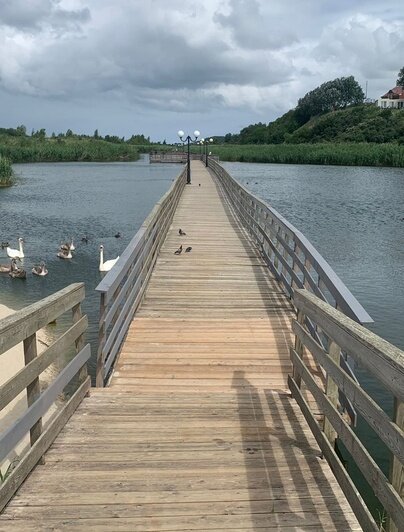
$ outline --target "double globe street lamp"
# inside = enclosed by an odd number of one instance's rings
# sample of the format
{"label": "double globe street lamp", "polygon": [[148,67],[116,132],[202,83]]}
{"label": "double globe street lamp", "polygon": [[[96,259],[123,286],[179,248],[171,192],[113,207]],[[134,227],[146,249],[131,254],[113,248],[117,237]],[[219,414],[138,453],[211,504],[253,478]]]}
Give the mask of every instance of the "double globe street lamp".
{"label": "double globe street lamp", "polygon": [[[213,143],[213,138],[208,138],[210,139],[201,139],[200,143],[204,146],[204,150],[205,166],[208,167],[208,145],[211,143]],[[210,156],[210,151],[209,154]]]}
{"label": "double globe street lamp", "polygon": [[192,143],[196,143],[199,136],[200,136],[200,132],[197,130],[194,131],[194,136],[195,138],[190,137],[188,134],[186,138],[184,138],[185,133],[181,130],[178,131],[178,136],[183,143],[187,143],[187,184],[191,184],[190,158],[190,144]]}

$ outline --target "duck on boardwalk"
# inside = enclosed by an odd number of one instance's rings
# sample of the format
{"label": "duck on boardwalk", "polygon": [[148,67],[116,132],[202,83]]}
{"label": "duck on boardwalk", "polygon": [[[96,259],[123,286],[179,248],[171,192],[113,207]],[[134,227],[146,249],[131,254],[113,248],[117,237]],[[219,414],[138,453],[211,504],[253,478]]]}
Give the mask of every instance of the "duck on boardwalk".
{"label": "duck on boardwalk", "polygon": [[177,255],[178,255],[182,253],[182,245],[180,245],[180,247],[173,253]]}
{"label": "duck on boardwalk", "polygon": [[180,227],[179,231],[179,235],[182,236],[186,236],[186,234]]}
{"label": "duck on boardwalk", "polygon": [[6,248],[7,255],[11,258],[24,258],[23,242],[24,242],[23,238],[19,237],[21,238],[18,238],[19,245],[19,249],[13,249],[9,247]]}
{"label": "duck on boardwalk", "polygon": [[32,268],[32,272],[34,275],[41,276],[46,276],[48,273],[48,271],[44,262],[42,262],[38,265],[36,265]]}
{"label": "duck on boardwalk", "polygon": [[109,260],[104,262],[104,258],[103,254],[104,250],[104,246],[100,244],[100,258],[99,271],[101,271],[106,272],[111,270],[114,265],[115,265],[119,258],[119,256],[114,259]]}
{"label": "duck on boardwalk", "polygon": [[187,247],[185,250],[185,252],[190,252],[192,249],[192,247]]}

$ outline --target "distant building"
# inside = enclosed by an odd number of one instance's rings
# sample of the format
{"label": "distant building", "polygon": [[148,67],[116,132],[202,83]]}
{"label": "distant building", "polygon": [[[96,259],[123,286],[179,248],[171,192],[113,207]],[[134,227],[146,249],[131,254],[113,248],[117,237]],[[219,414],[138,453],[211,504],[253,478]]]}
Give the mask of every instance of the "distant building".
{"label": "distant building", "polygon": [[404,109],[404,86],[396,86],[378,99],[377,102],[378,107],[383,108],[389,108]]}

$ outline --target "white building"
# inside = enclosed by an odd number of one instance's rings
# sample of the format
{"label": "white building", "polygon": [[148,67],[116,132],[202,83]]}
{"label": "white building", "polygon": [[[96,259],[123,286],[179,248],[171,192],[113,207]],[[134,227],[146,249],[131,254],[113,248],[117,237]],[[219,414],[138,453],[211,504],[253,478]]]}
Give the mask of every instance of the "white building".
{"label": "white building", "polygon": [[404,109],[404,86],[396,86],[378,99],[377,102],[378,107],[383,108],[389,108]]}

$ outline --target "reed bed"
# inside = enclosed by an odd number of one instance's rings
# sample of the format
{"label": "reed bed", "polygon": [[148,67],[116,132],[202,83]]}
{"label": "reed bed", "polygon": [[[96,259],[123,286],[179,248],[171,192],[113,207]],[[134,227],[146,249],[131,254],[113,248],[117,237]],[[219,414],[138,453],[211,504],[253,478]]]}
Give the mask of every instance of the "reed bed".
{"label": "reed bed", "polygon": [[11,161],[5,157],[4,157],[0,155],[0,186],[10,186],[13,184],[14,180],[14,175],[11,163]]}
{"label": "reed bed", "polygon": [[320,144],[301,144],[293,145],[289,144],[269,145],[212,145],[211,150],[213,155],[217,155],[224,161],[267,163],[300,164],[359,166],[371,166],[404,167],[404,146],[392,143],[386,144],[360,143],[322,143]]}
{"label": "reed bed", "polygon": [[42,140],[29,138],[25,137],[20,139],[11,141],[5,138],[0,138],[0,151],[4,157],[8,158],[14,163],[43,162],[82,161],[106,161],[135,160],[139,159],[139,152],[137,148],[131,145],[125,143],[119,144],[110,143],[102,140],[86,139],[50,139]]}

